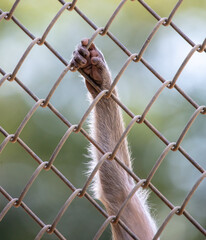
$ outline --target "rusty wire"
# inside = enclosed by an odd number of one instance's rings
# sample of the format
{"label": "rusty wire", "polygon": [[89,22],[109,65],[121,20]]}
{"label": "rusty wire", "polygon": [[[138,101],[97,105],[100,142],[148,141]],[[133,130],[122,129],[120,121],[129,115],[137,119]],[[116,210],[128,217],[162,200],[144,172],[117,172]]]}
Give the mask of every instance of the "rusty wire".
{"label": "rusty wire", "polygon": [[[93,238],[98,240],[106,228],[110,224],[118,224],[134,239],[138,239],[132,231],[121,220],[121,213],[128,202],[140,187],[146,188],[149,187],[165,204],[170,209],[170,213],[165,219],[155,235],[154,239],[158,239],[162,232],[174,215],[183,215],[206,237],[206,229],[202,226],[187,212],[185,208],[201,182],[206,178],[206,170],[196,162],[181,146],[182,141],[195,120],[200,114],[206,115],[206,105],[200,106],[176,84],[182,71],[190,60],[195,52],[203,53],[206,52],[206,38],[202,43],[196,44],[174,24],[172,20],[183,0],[179,0],[171,12],[168,17],[160,17],[148,4],[141,0],[138,0],[136,4],[140,4],[157,20],[156,24],[138,53],[131,53],[109,30],[112,23],[120,11],[123,11],[123,7],[127,0],[122,0],[104,27],[97,27],[77,6],[77,0],[70,2],[66,2],[63,0],[57,0],[62,6],[48,26],[41,37],[35,37],[14,15],[20,0],[16,0],[8,13],[0,9],[0,21],[12,21],[32,40],[30,44],[11,73],[7,73],[0,67],[0,72],[2,76],[0,80],[0,88],[6,80],[15,82],[36,102],[25,117],[15,132],[10,134],[0,126],[0,133],[5,137],[0,146],[0,154],[9,142],[16,143],[20,145],[39,165],[35,170],[29,180],[25,185],[20,195],[12,197],[3,187],[0,187],[0,193],[9,201],[0,213],[0,222],[12,207],[21,207],[41,228],[35,239],[37,240],[42,238],[45,233],[54,234],[60,239],[67,239],[57,230],[57,225],[64,213],[76,197],[85,197],[106,219]],[[95,32],[90,38],[88,47],[98,35],[102,36],[107,35],[128,57],[128,58],[113,81],[110,89],[102,91],[81,69],[78,70],[92,85],[99,93],[85,113],[79,123],[73,125],[49,102],[56,89],[68,71],[76,71],[69,64],[46,40],[49,33],[57,21],[66,10],[75,12],[88,23]],[[105,210],[86,192],[93,178],[104,162],[109,160],[117,162],[137,183],[126,199],[116,216],[109,216]],[[116,154],[123,141],[136,123],[146,125],[166,146],[164,150],[156,162],[146,179],[141,179],[118,159]],[[81,134],[89,140],[103,155],[84,185],[82,189],[78,189],[54,166],[54,162],[59,152],[71,134]],[[151,182],[154,175],[167,155],[171,151],[178,151],[200,172],[200,176],[180,206],[174,206]],[[82,127],[88,116],[99,100],[104,97],[112,98],[126,114],[131,117],[131,121],[125,130],[113,151],[109,153],[104,152],[99,145]],[[171,81],[166,81],[143,57],[145,51],[161,26],[171,26],[192,48],[177,71],[174,77]],[[169,142],[146,118],[150,109],[165,88],[174,89],[181,94],[194,109],[194,112],[176,142]],[[156,78],[162,82],[162,85],[155,94],[141,115],[135,115],[112,93],[123,73],[132,61],[137,63],[142,62],[144,66],[152,72]],[[46,224],[22,201],[40,172],[45,171],[53,171],[62,181],[73,192],[59,211],[56,217],[51,224]],[[40,45],[44,45],[66,66],[44,100],[40,99],[25,85],[21,81],[17,76],[19,70],[32,49],[36,44]],[[43,162],[36,153],[24,143],[20,137],[22,131],[28,122],[39,107],[45,108],[48,107],[68,128],[68,129],[57,146],[48,162]]]}

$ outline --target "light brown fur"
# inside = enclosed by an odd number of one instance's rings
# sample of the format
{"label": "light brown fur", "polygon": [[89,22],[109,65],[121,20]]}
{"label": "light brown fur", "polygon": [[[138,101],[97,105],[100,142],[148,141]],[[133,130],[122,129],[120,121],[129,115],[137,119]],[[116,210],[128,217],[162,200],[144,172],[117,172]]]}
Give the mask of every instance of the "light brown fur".
{"label": "light brown fur", "polygon": [[[103,164],[100,169],[94,185],[95,196],[100,199],[104,205],[109,215],[116,215],[122,204],[135,185],[132,179],[125,170],[114,161],[106,160]],[[98,143],[105,153],[112,152],[124,131],[124,125],[121,113],[118,105],[114,102],[112,98],[102,98],[97,104],[93,112],[93,117],[91,123],[91,132],[92,136]],[[73,58],[71,62],[71,66],[82,69],[85,73],[89,75],[101,89],[109,89],[111,82],[111,77],[106,63],[100,51],[92,44],[88,51],[85,46],[88,44],[88,39],[84,39],[73,54]],[[141,240],[151,240],[153,237],[156,230],[155,224],[151,216],[150,216],[146,202],[146,193],[138,191],[132,198],[122,213],[120,218],[136,235]],[[123,163],[131,169],[131,161],[126,138],[123,142],[116,155]],[[112,224],[112,234],[114,240],[128,240],[132,239],[128,233],[118,224]],[[103,155],[93,146],[91,146],[91,156],[93,160],[90,166],[94,167]],[[86,85],[90,93],[92,101],[98,94],[96,91],[87,81]],[[114,94],[117,96],[116,90],[114,90]]]}

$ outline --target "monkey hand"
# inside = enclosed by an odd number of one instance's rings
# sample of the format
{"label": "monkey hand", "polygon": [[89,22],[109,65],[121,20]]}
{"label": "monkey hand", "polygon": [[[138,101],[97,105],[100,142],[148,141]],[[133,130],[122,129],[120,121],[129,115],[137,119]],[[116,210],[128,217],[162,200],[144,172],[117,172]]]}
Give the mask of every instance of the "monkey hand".
{"label": "monkey hand", "polygon": [[[109,89],[111,82],[111,77],[106,63],[102,54],[96,47],[93,43],[91,45],[88,50],[87,48],[86,48],[90,39],[82,39],[81,43],[73,53],[73,58],[70,63],[71,67],[76,68],[81,68],[85,73],[91,77],[98,86],[102,89]],[[91,95],[95,97],[97,94],[97,92],[88,81],[86,81],[86,85]]]}

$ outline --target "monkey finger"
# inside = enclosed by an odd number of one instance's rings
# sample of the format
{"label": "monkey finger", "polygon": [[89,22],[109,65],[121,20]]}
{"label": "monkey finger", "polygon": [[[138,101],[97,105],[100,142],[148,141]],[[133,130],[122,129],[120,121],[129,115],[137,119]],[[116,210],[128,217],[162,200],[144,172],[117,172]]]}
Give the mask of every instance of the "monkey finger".
{"label": "monkey finger", "polygon": [[84,47],[82,47],[80,46],[78,50],[79,54],[80,54],[85,58],[89,57],[90,56],[90,52],[88,51],[89,50]]}
{"label": "monkey finger", "polygon": [[[81,42],[82,46],[86,46],[85,47],[88,45],[89,41],[89,39],[83,39]],[[95,45],[93,44],[95,43],[91,43],[90,48],[89,46],[89,50],[91,50],[96,49]]]}
{"label": "monkey finger", "polygon": [[84,66],[85,64],[86,66],[87,60],[78,53],[78,55],[77,53],[74,57],[75,62],[79,64],[80,67]]}
{"label": "monkey finger", "polygon": [[96,57],[100,56],[99,55],[99,53],[95,50],[91,50],[90,53],[91,58]]}
{"label": "monkey finger", "polygon": [[86,38],[82,40],[81,41],[82,46],[87,46],[89,41],[89,39],[86,39]]}
{"label": "monkey finger", "polygon": [[74,70],[72,71],[75,71],[75,69],[79,68],[79,64],[73,59],[70,63],[70,67]]}

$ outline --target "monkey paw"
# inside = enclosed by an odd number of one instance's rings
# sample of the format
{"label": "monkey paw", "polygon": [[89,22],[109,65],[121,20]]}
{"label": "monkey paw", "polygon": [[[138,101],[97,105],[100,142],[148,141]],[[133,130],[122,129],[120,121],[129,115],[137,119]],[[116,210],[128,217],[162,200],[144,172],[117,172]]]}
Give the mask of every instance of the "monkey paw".
{"label": "monkey paw", "polygon": [[[73,53],[73,58],[70,63],[70,66],[77,69],[80,68],[88,75],[92,78],[97,85],[102,89],[108,89],[110,85],[111,79],[110,74],[103,56],[101,52],[97,49],[93,42],[89,48],[89,49],[86,48],[88,44],[89,39],[85,39],[81,41],[81,43]],[[86,80],[86,85],[89,91],[92,95],[96,93],[96,91]]]}

